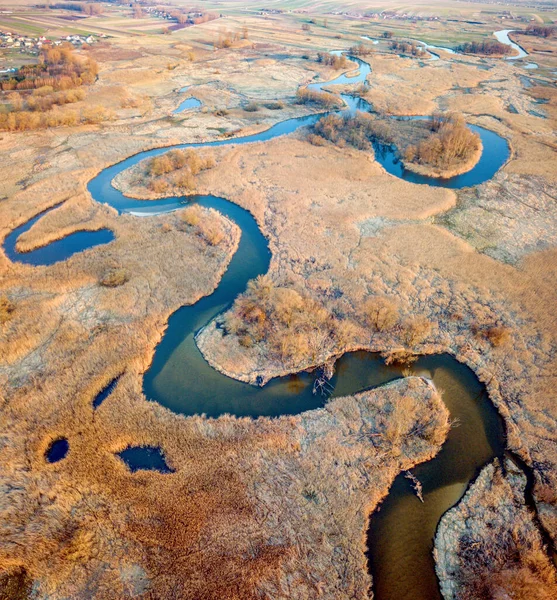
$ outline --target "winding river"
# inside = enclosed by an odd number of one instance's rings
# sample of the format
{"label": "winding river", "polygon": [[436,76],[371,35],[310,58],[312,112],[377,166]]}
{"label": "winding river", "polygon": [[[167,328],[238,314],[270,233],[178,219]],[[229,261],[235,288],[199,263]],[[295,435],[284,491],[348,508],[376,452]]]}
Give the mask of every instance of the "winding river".
{"label": "winding river", "polygon": [[[110,184],[117,174],[147,158],[166,152],[168,147],[142,152],[104,170],[89,183],[88,188],[94,200],[108,204],[119,211],[144,216],[172,211],[192,202],[218,210],[242,229],[241,241],[217,289],[194,305],[181,307],[169,318],[167,330],[155,351],[152,363],[144,376],[143,387],[146,397],[178,413],[189,415],[203,413],[213,418],[226,413],[251,417],[295,414],[324,405],[326,398],[313,394],[314,374],[302,373],[275,379],[263,387],[256,387],[228,378],[210,367],[195,345],[195,334],[205,325],[226,308],[244,291],[249,280],[268,271],[270,256],[267,241],[250,213],[225,199],[209,195],[144,201],[127,198]],[[469,483],[486,462],[503,453],[505,443],[502,422],[475,374],[448,354],[421,357],[412,367],[414,373],[427,376],[443,391],[445,403],[459,426],[452,429],[439,455],[414,469],[413,473],[423,483],[424,503],[418,500],[403,473],[397,477],[386,499],[370,520],[368,563],[373,579],[375,598],[388,600],[434,600],[440,597],[431,551],[436,527],[443,513],[460,499]],[[475,128],[483,138],[484,152],[475,168],[459,177],[443,180],[421,177],[403,169],[392,148],[376,146],[376,157],[389,173],[412,182],[455,188],[476,185],[491,178],[509,157],[507,142],[489,130]],[[333,396],[342,396],[382,384],[403,376],[401,368],[386,365],[376,353],[355,352],[339,357],[331,383]],[[96,244],[110,241],[111,231],[81,232],[32,252],[21,254],[15,250],[16,239],[39,219],[39,215],[12,232],[5,240],[4,247],[10,259],[35,264],[52,264]],[[315,123],[323,114],[317,114],[283,121],[260,133],[237,138],[204,143],[179,145],[174,148],[202,148],[266,141]],[[367,63],[355,58],[359,72],[353,78],[344,74],[329,83],[311,83],[310,88],[320,90],[331,84],[351,84],[365,81],[371,70]],[[371,108],[365,102],[352,96],[341,95],[347,106],[344,112]]]}

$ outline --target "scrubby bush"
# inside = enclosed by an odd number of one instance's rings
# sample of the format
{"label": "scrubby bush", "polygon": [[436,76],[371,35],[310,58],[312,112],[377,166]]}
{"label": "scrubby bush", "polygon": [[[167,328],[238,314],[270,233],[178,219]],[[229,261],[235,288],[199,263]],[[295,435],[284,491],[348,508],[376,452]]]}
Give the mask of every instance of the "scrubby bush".
{"label": "scrubby bush", "polygon": [[259,106],[254,102],[250,102],[244,107],[244,111],[249,112],[255,112],[259,111]]}
{"label": "scrubby bush", "polygon": [[15,310],[15,305],[5,294],[0,297],[0,325],[4,324],[11,319]]}
{"label": "scrubby bush", "polygon": [[129,281],[130,277],[129,273],[126,269],[122,268],[112,268],[107,271],[101,278],[99,281],[100,285],[104,287],[109,287],[111,288],[118,287],[124,284]]}
{"label": "scrubby bush", "polygon": [[237,298],[231,310],[225,315],[224,330],[229,334],[237,336],[240,344],[248,348],[256,344],[265,344],[270,355],[285,364],[294,365],[306,360],[316,361],[320,359],[324,352],[332,348],[342,349],[354,334],[355,325],[334,315],[306,293],[287,287],[277,287],[268,276],[260,276],[248,284],[246,292]]}
{"label": "scrubby bush", "polygon": [[185,208],[180,215],[183,222],[190,227],[194,228],[201,237],[208,243],[213,246],[219,245],[226,235],[220,223],[213,219],[207,219],[203,209],[197,204]]}
{"label": "scrubby bush", "polygon": [[413,347],[422,342],[428,337],[432,329],[432,324],[425,316],[416,316],[414,317],[410,317],[403,321],[402,326],[402,338],[405,344],[410,347]]}
{"label": "scrubby bush", "polygon": [[309,143],[316,146],[322,146],[326,145],[326,139],[318,135],[312,133],[309,133],[306,138]]}
{"label": "scrubby bush", "polygon": [[295,102],[297,104],[314,104],[327,109],[339,108],[342,104],[342,101],[334,95],[329,93],[313,90],[306,88],[300,88],[297,92]]}
{"label": "scrubby bush", "polygon": [[172,186],[184,189],[190,191],[195,189],[195,176],[202,171],[209,169],[215,166],[215,161],[212,156],[202,157],[192,149],[181,150],[177,149],[168,152],[162,155],[154,157],[147,162],[144,175],[147,187],[156,193],[163,193],[169,190]]}
{"label": "scrubby bush", "polygon": [[367,300],[364,305],[364,316],[366,325],[378,331],[384,331],[392,329],[398,323],[399,317],[399,310],[397,305],[394,301],[382,296],[378,296]]}
{"label": "scrubby bush", "polygon": [[280,101],[272,101],[264,104],[265,108],[269,109],[270,110],[281,110],[285,107],[284,102]]}

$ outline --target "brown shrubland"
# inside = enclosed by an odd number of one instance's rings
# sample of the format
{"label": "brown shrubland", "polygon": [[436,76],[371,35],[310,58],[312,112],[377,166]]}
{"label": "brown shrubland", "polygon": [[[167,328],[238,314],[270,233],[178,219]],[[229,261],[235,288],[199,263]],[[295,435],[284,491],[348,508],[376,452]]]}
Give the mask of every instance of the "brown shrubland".
{"label": "brown shrubland", "polygon": [[346,69],[350,63],[344,54],[342,54],[339,56],[334,54],[323,52],[317,52],[317,62],[321,63],[328,66],[331,66],[335,69]]}
{"label": "brown shrubland", "polygon": [[305,88],[299,88],[296,93],[295,102],[297,104],[314,104],[321,107],[329,109],[336,108],[342,106],[342,101],[337,96],[327,92],[312,90]]}
{"label": "brown shrubland", "polygon": [[462,53],[486,55],[503,55],[512,54],[513,50],[509,45],[493,40],[486,40],[481,42],[467,42],[458,46],[457,50]]}
{"label": "brown shrubland", "polygon": [[3,295],[0,298],[0,325],[4,324],[11,319],[13,314],[15,310],[15,305],[7,296]]}
{"label": "brown shrubland", "polygon": [[476,154],[481,146],[479,135],[472,132],[467,126],[462,116],[451,113],[433,114],[431,121],[431,134],[416,145],[408,145],[403,154],[405,161],[410,163],[414,162],[432,167],[450,168],[457,163],[468,160]]}
{"label": "brown shrubland", "polygon": [[333,346],[341,349],[348,338],[345,327],[350,325],[321,306],[312,298],[294,289],[276,286],[268,276],[260,276],[248,284],[247,291],[237,299],[225,318],[226,331],[237,336],[241,345],[247,347],[257,344],[268,349],[269,354],[285,364],[295,364],[307,358],[314,360],[321,356],[326,348]]}
{"label": "brown shrubland", "polygon": [[524,503],[526,479],[510,459],[506,459],[504,468],[498,460],[485,468],[456,508],[450,510],[442,519],[436,538],[438,570],[442,580],[442,588],[448,592],[450,585],[456,586],[456,593],[450,597],[460,600],[476,600],[486,598],[511,598],[515,600],[551,600],[557,596],[557,579],[555,570],[534,519],[533,513]]}
{"label": "brown shrubland", "polygon": [[225,232],[219,222],[211,219],[207,219],[208,213],[205,209],[204,211],[199,205],[195,204],[183,210],[180,215],[183,222],[191,227],[208,243],[212,246],[216,246],[222,242],[225,236]]}
{"label": "brown shrubland", "polygon": [[195,178],[200,172],[215,167],[215,162],[212,156],[201,157],[194,149],[173,150],[151,159],[146,162],[142,178],[144,184],[155,193],[164,193],[173,186],[184,190],[191,191],[195,189]]}
{"label": "brown shrubland", "polygon": [[99,281],[100,285],[107,287],[118,287],[124,284],[129,281],[130,277],[129,273],[126,269],[122,268],[112,268],[105,273]]}
{"label": "brown shrubland", "polygon": [[399,311],[396,303],[385,297],[371,298],[364,303],[364,311],[366,322],[369,326],[378,331],[384,331],[393,328],[397,323],[399,319]]}
{"label": "brown shrubland", "polygon": [[390,49],[398,53],[408,54],[413,56],[420,57],[426,56],[427,52],[423,48],[422,46],[413,41],[409,42],[403,41],[392,41],[390,45]]}

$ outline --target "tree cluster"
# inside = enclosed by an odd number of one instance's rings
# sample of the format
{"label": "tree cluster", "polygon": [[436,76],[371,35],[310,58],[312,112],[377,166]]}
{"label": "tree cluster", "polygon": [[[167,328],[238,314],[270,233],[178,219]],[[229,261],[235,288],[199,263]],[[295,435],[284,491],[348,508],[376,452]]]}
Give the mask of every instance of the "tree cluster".
{"label": "tree cluster", "polygon": [[271,355],[286,364],[296,364],[305,359],[318,360],[322,353],[332,346],[342,348],[351,338],[355,326],[352,322],[339,318],[325,308],[318,302],[304,293],[291,288],[277,286],[266,274],[250,281],[246,292],[237,298],[231,310],[226,314],[224,326],[227,333],[238,336],[240,344],[246,347],[250,347],[258,343],[266,343]]}
{"label": "tree cluster", "polygon": [[93,83],[98,73],[98,65],[93,59],[75,54],[73,46],[69,44],[64,44],[59,47],[52,47],[44,49],[39,56],[39,63],[34,65],[26,65],[21,67],[12,78],[1,82],[2,91],[10,91],[14,90],[25,91],[49,86],[56,90],[65,90]]}
{"label": "tree cluster", "polygon": [[55,109],[44,112],[32,111],[24,111],[4,113],[0,113],[0,130],[4,130],[13,132],[18,131],[25,131],[48,128],[63,126],[75,126],[81,124],[97,124],[112,119],[114,116],[111,111],[99,105],[84,107],[78,110],[65,110]]}
{"label": "tree cluster", "polygon": [[358,44],[349,48],[348,53],[349,55],[358,56],[368,56],[374,53],[376,51],[372,47],[364,44]]}
{"label": "tree cluster", "polygon": [[103,5],[95,3],[59,2],[61,3],[49,4],[38,4],[37,7],[40,8],[47,8],[65,10],[80,12],[84,13],[91,16],[101,14],[103,13]]}
{"label": "tree cluster", "polygon": [[430,122],[431,134],[426,138],[415,145],[408,145],[404,152],[404,159],[409,162],[415,162],[429,166],[446,168],[471,157],[480,148],[480,137],[468,128],[462,116],[452,113],[435,113],[431,118]]}
{"label": "tree cluster", "polygon": [[[377,119],[368,113],[357,112],[354,116],[347,116],[329,115],[319,120],[314,127],[314,134],[331,142],[340,147],[350,145],[361,150],[370,150],[372,146],[371,139],[380,139],[385,143],[392,143],[394,140],[392,127],[388,122]],[[314,144],[316,140],[309,140]]]}
{"label": "tree cluster", "polygon": [[487,40],[489,41],[475,42],[469,42],[462,44],[457,47],[458,52],[469,54],[492,55],[506,55],[511,53],[512,49],[509,45],[493,40]]}
{"label": "tree cluster", "polygon": [[349,62],[345,56],[343,55],[338,56],[334,54],[325,52],[317,52],[317,62],[323,64],[330,66],[336,69],[343,69],[348,67]]}
{"label": "tree cluster", "polygon": [[211,246],[215,246],[221,243],[225,236],[225,232],[222,227],[220,221],[213,219],[207,219],[207,211],[204,211],[197,203],[185,209],[180,215],[183,223],[192,228]]}
{"label": "tree cluster", "polygon": [[414,41],[410,42],[406,41],[399,41],[393,40],[390,45],[390,49],[394,51],[418,57],[421,57],[427,54],[423,48]]}
{"label": "tree cluster", "polygon": [[555,26],[540,25],[536,25],[532,24],[527,27],[525,31],[526,34],[531,35],[538,37],[548,38],[554,36],[557,30]]}

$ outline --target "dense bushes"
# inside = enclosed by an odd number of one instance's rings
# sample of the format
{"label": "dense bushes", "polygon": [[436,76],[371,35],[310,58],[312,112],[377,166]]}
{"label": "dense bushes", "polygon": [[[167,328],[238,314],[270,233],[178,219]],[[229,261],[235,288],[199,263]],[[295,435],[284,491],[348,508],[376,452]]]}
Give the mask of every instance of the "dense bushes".
{"label": "dense bushes", "polygon": [[195,176],[202,171],[212,168],[215,164],[214,158],[210,156],[203,158],[198,155],[192,148],[185,150],[174,150],[153,158],[147,162],[145,171],[146,183],[147,187],[156,193],[163,193],[173,187],[178,187],[186,190],[191,191],[195,188]]}
{"label": "dense bushes", "polygon": [[556,33],[557,29],[555,26],[539,25],[534,25],[532,24],[527,27],[524,33],[535,36],[540,37],[546,38],[551,37]]}
{"label": "dense bushes", "polygon": [[1,86],[3,91],[20,90],[30,90],[48,86],[56,90],[65,90],[93,83],[98,73],[97,63],[93,59],[75,54],[73,47],[69,44],[64,44],[58,47],[45,49],[39,56],[39,63],[35,65],[26,65],[20,68],[11,79],[2,81]]}
{"label": "dense bushes", "polygon": [[458,52],[470,54],[493,55],[506,55],[512,53],[512,48],[505,44],[492,40],[477,42],[467,42],[457,47]]}
{"label": "dense bushes", "polygon": [[349,67],[349,62],[343,54],[339,56],[331,53],[319,52],[317,55],[317,62],[330,66],[336,69],[343,69]]}
{"label": "dense bushes", "polygon": [[28,65],[20,68],[12,79],[1,81],[3,103],[0,107],[0,129],[11,131],[21,131],[65,125],[75,125],[81,123],[97,123],[112,117],[111,113],[100,106],[90,107],[77,111],[55,111],[52,107],[79,102],[85,98],[85,92],[79,86],[92,83],[95,79],[98,69],[95,61],[75,54],[71,45],[65,44],[57,48],[48,48],[41,53],[38,65]]}
{"label": "dense bushes", "polygon": [[55,109],[43,113],[22,111],[18,112],[0,113],[0,130],[15,131],[26,131],[52,127],[65,126],[74,126],[80,124],[96,124],[113,118],[113,113],[101,106],[84,107],[80,110],[65,110]]}
{"label": "dense bushes", "polygon": [[247,292],[237,298],[231,310],[226,314],[224,326],[227,333],[238,336],[240,344],[247,347],[263,342],[267,344],[270,355],[286,364],[296,364],[305,359],[318,360],[324,351],[333,347],[342,348],[350,339],[356,326],[351,321],[340,319],[327,310],[318,302],[302,292],[289,288],[276,286],[268,276],[260,276],[248,284]]}
{"label": "dense bushes", "polygon": [[400,53],[407,54],[418,57],[421,57],[427,54],[421,46],[417,45],[414,41],[410,42],[402,41],[392,41],[390,45],[390,49]]}
{"label": "dense bushes", "polygon": [[314,104],[327,109],[339,108],[342,104],[342,101],[337,97],[332,94],[308,89],[309,88],[300,88],[297,92],[295,102],[297,104]]}
{"label": "dense bushes", "polygon": [[10,301],[8,297],[4,295],[5,296],[0,296],[0,326],[10,320],[15,310],[15,304],[11,301]]}
{"label": "dense bushes", "polygon": [[376,51],[372,47],[362,44],[358,44],[349,48],[348,53],[349,55],[358,56],[368,56],[374,53]]}
{"label": "dense bushes", "polygon": [[458,162],[467,160],[480,149],[480,137],[468,128],[462,116],[451,113],[435,113],[430,120],[432,134],[415,145],[411,144],[407,146],[403,154],[405,161],[429,166],[446,168]]}
{"label": "dense bushes", "polygon": [[109,287],[111,288],[118,287],[128,282],[130,278],[130,274],[126,269],[122,268],[112,268],[105,272],[99,281],[99,284],[104,287]]}
{"label": "dense bushes", "polygon": [[393,139],[391,126],[388,122],[377,119],[373,116],[367,113],[358,112],[355,116],[347,116],[329,115],[321,119],[315,124],[314,129],[315,134],[342,147],[348,144],[362,150],[367,150],[371,149],[371,138],[379,138],[386,143],[392,143]]}
{"label": "dense bushes", "polygon": [[195,229],[200,236],[211,246],[216,246],[224,239],[225,233],[219,221],[212,219],[207,219],[203,209],[197,204],[185,208],[180,215],[183,223]]}
{"label": "dense bushes", "polygon": [[[414,163],[430,167],[448,169],[467,160],[476,154],[481,146],[480,137],[468,128],[462,116],[451,113],[435,113],[431,116],[428,129],[424,131],[425,123],[418,120],[411,125],[415,130],[402,135],[397,129],[402,125],[391,119],[377,118],[367,113],[357,113],[353,116],[328,115],[317,122],[307,139],[314,145],[322,145],[325,139],[340,147],[350,145],[361,150],[371,150],[373,139],[388,145],[398,143],[400,152],[407,163]],[[410,135],[420,140],[413,144],[403,145]]]}

